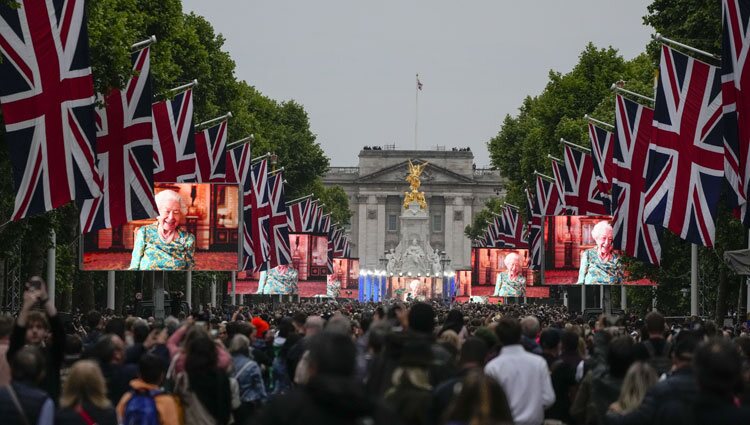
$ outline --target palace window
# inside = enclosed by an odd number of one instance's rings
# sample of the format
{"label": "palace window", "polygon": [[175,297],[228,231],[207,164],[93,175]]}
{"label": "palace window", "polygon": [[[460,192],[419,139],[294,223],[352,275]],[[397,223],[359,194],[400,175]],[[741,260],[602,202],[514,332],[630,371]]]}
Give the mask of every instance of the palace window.
{"label": "palace window", "polygon": [[390,214],[388,215],[387,226],[387,231],[390,232],[397,232],[398,230],[398,216],[395,214]]}
{"label": "palace window", "polygon": [[443,218],[442,214],[433,214],[432,217],[432,231],[436,233],[444,232],[443,231]]}

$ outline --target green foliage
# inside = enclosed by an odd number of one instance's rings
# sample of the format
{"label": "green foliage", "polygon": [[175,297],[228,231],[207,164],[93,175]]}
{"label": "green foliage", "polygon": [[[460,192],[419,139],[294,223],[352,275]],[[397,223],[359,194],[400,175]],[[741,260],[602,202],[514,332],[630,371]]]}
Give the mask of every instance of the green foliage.
{"label": "green foliage", "polygon": [[489,222],[492,222],[494,214],[499,214],[504,204],[499,198],[490,198],[485,204],[485,208],[477,213],[474,218],[471,225],[466,226],[464,233],[467,237],[473,240],[481,238],[484,234]]}

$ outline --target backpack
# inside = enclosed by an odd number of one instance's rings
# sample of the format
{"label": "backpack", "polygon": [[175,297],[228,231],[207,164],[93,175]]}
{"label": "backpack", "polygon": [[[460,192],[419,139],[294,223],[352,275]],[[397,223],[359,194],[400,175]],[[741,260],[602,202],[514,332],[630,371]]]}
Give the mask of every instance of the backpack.
{"label": "backpack", "polygon": [[648,364],[654,368],[659,376],[669,372],[672,366],[672,362],[669,356],[671,346],[669,342],[666,342],[661,352],[657,353],[652,341],[646,339],[643,344],[649,355]]}
{"label": "backpack", "polygon": [[140,390],[130,390],[131,397],[126,404],[123,417],[122,425],[160,425],[159,415],[154,398],[163,393],[159,390],[152,390],[148,391]]}

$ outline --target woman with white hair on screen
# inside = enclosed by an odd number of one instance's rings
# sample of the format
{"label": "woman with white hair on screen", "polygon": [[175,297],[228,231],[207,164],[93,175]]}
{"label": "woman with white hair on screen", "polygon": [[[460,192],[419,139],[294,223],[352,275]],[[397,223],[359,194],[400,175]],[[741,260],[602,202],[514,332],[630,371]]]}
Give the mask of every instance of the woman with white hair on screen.
{"label": "woman with white hair on screen", "polygon": [[156,223],[140,227],[136,234],[130,267],[130,270],[185,270],[192,269],[194,262],[195,236],[179,227],[186,210],[184,202],[178,193],[171,190],[164,190],[155,195],[156,205],[159,213]]}
{"label": "woman with white hair on screen", "polygon": [[507,270],[497,275],[494,296],[509,297],[525,297],[526,280],[522,273],[521,257],[517,253],[513,252],[505,256],[504,261]]}
{"label": "woman with white hair on screen", "polygon": [[579,274],[577,284],[599,284],[604,285],[621,284],[623,280],[623,274],[621,260],[620,256],[613,251],[613,227],[606,221],[600,221],[593,228],[591,232],[592,237],[596,243],[596,247],[581,252]]}

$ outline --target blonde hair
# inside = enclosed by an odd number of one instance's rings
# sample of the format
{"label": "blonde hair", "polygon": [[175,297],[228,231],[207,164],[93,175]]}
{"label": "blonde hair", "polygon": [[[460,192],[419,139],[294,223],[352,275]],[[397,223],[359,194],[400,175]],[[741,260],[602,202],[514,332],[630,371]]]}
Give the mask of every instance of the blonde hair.
{"label": "blonde hair", "polygon": [[461,343],[460,339],[458,335],[455,331],[449,329],[441,333],[438,338],[438,342],[442,343],[446,343],[454,347],[459,352],[461,348]]}
{"label": "blonde hair", "polygon": [[620,395],[617,401],[624,414],[638,407],[641,403],[648,389],[658,381],[657,371],[647,363],[641,362],[635,362],[628,370],[623,382]]}
{"label": "blonde hair", "polygon": [[420,367],[397,367],[394,371],[392,377],[392,385],[397,386],[402,382],[408,382],[414,387],[426,390],[431,390],[432,388],[430,384],[429,377],[427,369]]}
{"label": "blonde hair", "polygon": [[112,405],[107,397],[107,390],[104,378],[98,364],[90,360],[81,360],[73,364],[64,383],[60,400],[60,406],[64,408],[72,408],[86,401],[91,403],[100,408],[107,408]]}

